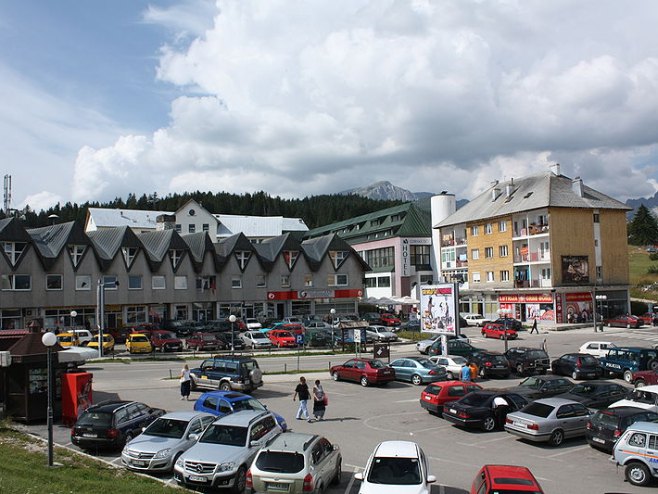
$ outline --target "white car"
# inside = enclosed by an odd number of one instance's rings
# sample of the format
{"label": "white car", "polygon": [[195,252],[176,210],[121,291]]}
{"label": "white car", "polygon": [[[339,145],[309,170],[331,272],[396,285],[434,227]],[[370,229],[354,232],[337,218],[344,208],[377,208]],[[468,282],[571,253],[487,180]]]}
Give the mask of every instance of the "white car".
{"label": "white car", "polygon": [[639,408],[658,413],[658,385],[652,385],[648,386],[643,386],[632,391],[628,398],[615,402],[609,406],[612,408],[627,406]]}
{"label": "white car", "polygon": [[491,319],[485,317],[480,314],[472,313],[465,313],[461,314],[464,320],[467,322],[468,326],[477,326],[481,327],[488,322],[491,322]]}
{"label": "white car", "polygon": [[259,319],[251,318],[246,318],[245,321],[246,326],[248,330],[259,330],[262,328],[262,324],[257,320]]}
{"label": "white car", "polygon": [[[418,341],[416,344],[416,349],[422,354],[427,354],[430,348],[436,340],[440,338],[441,334],[434,334],[429,338],[425,340]],[[458,339],[466,343],[470,343],[470,339],[462,334],[456,336],[448,335],[448,339]]]}
{"label": "white car", "polygon": [[384,326],[372,325],[366,329],[367,335],[371,337],[374,341],[385,342],[398,341],[398,336],[388,328]]}
{"label": "white car", "polygon": [[592,355],[598,358],[603,357],[607,355],[610,348],[617,348],[617,345],[611,342],[607,341],[588,341],[582,345],[579,349],[579,353],[584,353]]}
{"label": "white car", "polygon": [[457,356],[453,355],[443,356],[437,355],[429,358],[429,360],[438,365],[445,367],[447,372],[447,376],[449,380],[460,379],[461,375],[461,370],[463,366],[468,363],[467,359],[461,356]]}
{"label": "white car", "polygon": [[354,477],[362,482],[358,494],[430,494],[431,484],[436,482],[436,477],[429,474],[426,456],[418,444],[408,441],[385,441],[377,445],[369,459],[363,472],[356,473]]}
{"label": "white car", "polygon": [[266,334],[260,331],[256,330],[254,331],[247,331],[239,335],[240,338],[244,343],[247,348],[255,349],[272,348],[272,343]]}

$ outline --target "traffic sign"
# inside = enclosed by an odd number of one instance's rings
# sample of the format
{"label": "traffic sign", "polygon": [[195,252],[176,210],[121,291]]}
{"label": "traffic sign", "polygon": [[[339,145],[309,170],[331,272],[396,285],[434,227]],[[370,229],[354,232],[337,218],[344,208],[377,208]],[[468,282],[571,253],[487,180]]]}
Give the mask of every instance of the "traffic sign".
{"label": "traffic sign", "polygon": [[354,342],[357,343],[361,343],[361,330],[359,329],[354,329]]}
{"label": "traffic sign", "polygon": [[296,341],[298,345],[303,345],[304,343],[304,335],[302,334],[297,334],[296,337]]}
{"label": "traffic sign", "polygon": [[390,352],[389,345],[385,344],[383,344],[375,343],[373,352],[374,358],[380,359],[381,358],[389,358],[390,356]]}

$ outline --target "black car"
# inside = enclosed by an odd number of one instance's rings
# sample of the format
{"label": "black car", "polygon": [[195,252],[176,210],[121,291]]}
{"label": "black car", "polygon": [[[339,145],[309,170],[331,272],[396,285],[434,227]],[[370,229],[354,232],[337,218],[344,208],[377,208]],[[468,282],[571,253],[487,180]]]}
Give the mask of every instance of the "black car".
{"label": "black car", "polygon": [[592,355],[581,353],[567,353],[551,362],[551,367],[553,374],[570,376],[574,379],[586,379],[588,378],[595,379],[603,376],[603,369],[600,365],[599,361]]}
{"label": "black car", "polygon": [[236,330],[234,333],[233,340],[231,336],[231,332],[213,332],[217,339],[219,339],[223,344],[225,348],[230,350],[232,344],[234,350],[242,350],[246,348],[244,341],[239,336],[240,333]]}
{"label": "black car", "polygon": [[[507,413],[519,410],[527,404],[528,400],[518,394],[497,390],[472,391],[457,401],[444,403],[443,412],[443,418],[452,423],[459,426],[480,428],[487,432],[503,427]],[[502,404],[498,404],[499,400]]]}
{"label": "black car", "polygon": [[550,359],[547,353],[543,350],[539,348],[525,347],[514,347],[505,352],[505,356],[509,361],[511,369],[520,375],[545,374],[550,367]]}
{"label": "black car", "polygon": [[501,325],[507,329],[512,329],[516,331],[520,331],[524,329],[522,322],[516,319],[512,318],[500,318],[492,322],[492,323]]}
{"label": "black car", "polygon": [[478,367],[478,375],[482,378],[494,377],[503,378],[508,378],[511,373],[509,363],[503,354],[499,352],[486,351],[482,352],[474,353],[470,358],[471,361],[475,362]]}
{"label": "black car", "polygon": [[[447,346],[448,344],[448,355],[458,355],[469,359],[474,353],[486,351],[485,349],[475,347],[468,343],[458,338],[452,337],[454,339],[448,339]],[[427,354],[431,356],[442,354],[442,345],[441,338],[438,338],[427,350]]]}
{"label": "black car", "polygon": [[617,440],[629,426],[638,421],[658,422],[658,414],[644,409],[633,407],[624,406],[622,407],[608,408],[598,411],[591,416],[588,423],[585,437],[590,446],[611,453]]}
{"label": "black car", "polygon": [[109,400],[97,404],[90,407],[82,413],[71,430],[71,443],[85,450],[108,449],[120,449],[130,440],[140,434],[143,428],[147,426],[157,418],[165,414],[165,410],[151,407],[141,402],[118,400]]}
{"label": "black car", "polygon": [[552,397],[564,393],[568,392],[574,387],[574,383],[565,377],[550,375],[542,375],[538,376],[531,376],[522,381],[518,386],[512,388],[508,388],[507,391],[519,394],[530,400]]}
{"label": "black car", "polygon": [[611,381],[601,380],[595,380],[576,384],[569,392],[557,395],[557,397],[577,401],[589,408],[604,408],[621,399],[625,399],[631,390],[623,385]]}

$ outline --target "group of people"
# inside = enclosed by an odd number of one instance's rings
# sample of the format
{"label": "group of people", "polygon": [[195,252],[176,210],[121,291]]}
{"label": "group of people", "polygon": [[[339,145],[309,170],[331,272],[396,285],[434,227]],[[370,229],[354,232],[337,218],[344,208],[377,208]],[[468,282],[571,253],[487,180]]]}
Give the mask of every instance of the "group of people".
{"label": "group of people", "polygon": [[296,420],[305,420],[313,422],[308,410],[308,402],[312,394],[313,402],[313,417],[317,420],[324,420],[324,416],[328,402],[327,396],[319,380],[316,380],[311,392],[305,379],[302,375],[295,389],[293,396],[293,401],[299,399],[299,407],[296,416]]}
{"label": "group of people", "polygon": [[461,372],[461,380],[467,382],[474,382],[477,377],[479,369],[476,363],[472,361],[466,362],[462,365]]}

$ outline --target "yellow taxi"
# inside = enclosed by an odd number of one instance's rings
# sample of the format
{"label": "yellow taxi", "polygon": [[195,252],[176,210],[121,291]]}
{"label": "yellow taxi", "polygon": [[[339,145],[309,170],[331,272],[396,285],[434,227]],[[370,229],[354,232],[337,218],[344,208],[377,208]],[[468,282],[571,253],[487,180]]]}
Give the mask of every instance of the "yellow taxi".
{"label": "yellow taxi", "polygon": [[140,333],[132,333],[127,336],[125,344],[127,349],[130,353],[151,353],[153,350],[152,344],[147,335]]}
{"label": "yellow taxi", "polygon": [[79,346],[80,342],[76,334],[72,332],[65,332],[57,334],[57,340],[60,346],[64,347]]}
{"label": "yellow taxi", "polygon": [[[103,333],[103,352],[112,352],[114,349],[115,341],[111,334],[107,333]],[[87,343],[87,348],[98,349],[98,334],[96,334],[92,340]]]}

